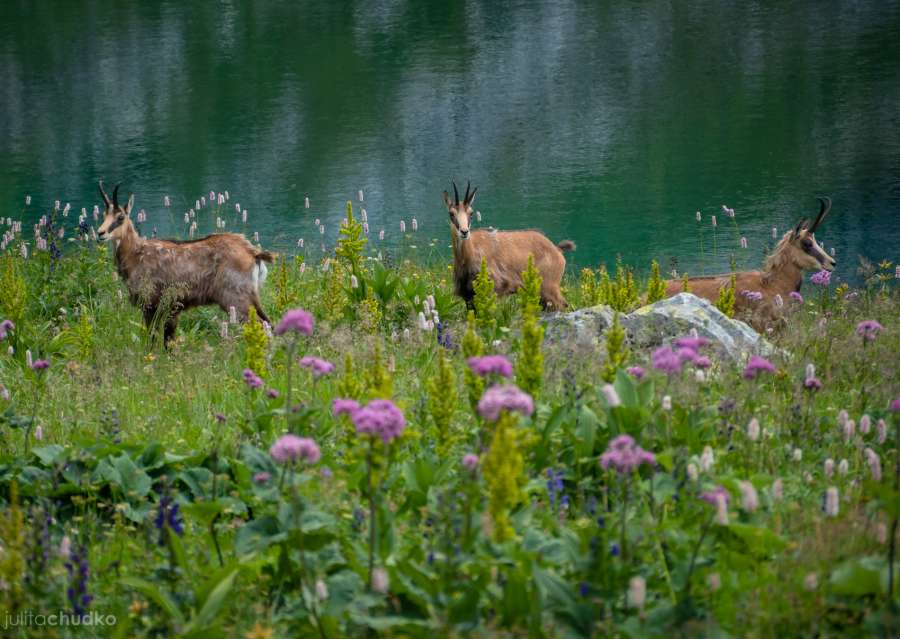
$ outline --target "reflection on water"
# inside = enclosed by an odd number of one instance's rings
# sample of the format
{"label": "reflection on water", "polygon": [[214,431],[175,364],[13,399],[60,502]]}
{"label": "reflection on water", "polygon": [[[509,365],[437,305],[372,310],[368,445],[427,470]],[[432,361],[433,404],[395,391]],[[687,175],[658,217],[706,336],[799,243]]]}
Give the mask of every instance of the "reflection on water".
{"label": "reflection on water", "polygon": [[[814,196],[828,194],[836,204],[821,237],[839,253],[839,275],[851,277],[856,254],[894,258],[900,239],[900,64],[900,1],[783,3],[619,3],[498,1],[447,3],[404,0],[329,2],[115,3],[5,2],[0,23],[0,205],[14,215],[27,192],[44,208],[57,198],[78,208],[96,203],[95,180],[124,181],[162,234],[183,233],[182,215],[202,193],[227,189],[249,212],[248,232],[259,231],[264,245],[284,249],[318,235],[313,219],[323,220],[326,240],[333,243],[344,202],[362,188],[373,236],[384,227],[388,246],[399,241],[399,220],[417,217],[421,235],[405,241],[424,249],[433,237],[445,252],[449,233],[439,195],[452,178],[477,182],[484,223],[504,228],[538,227],[556,241],[569,237],[580,244],[571,261],[584,266],[616,258],[644,266],[655,256],[667,271],[674,263],[694,274],[725,268],[733,251],[741,264],[755,263],[776,226],[779,232],[816,207]],[[739,232],[721,217],[722,203],[736,209]],[[204,210],[202,231],[212,231],[215,214]],[[161,204],[166,193],[174,198],[171,218]],[[736,232],[749,237],[749,250],[740,251]],[[720,216],[714,245],[710,214]]]}

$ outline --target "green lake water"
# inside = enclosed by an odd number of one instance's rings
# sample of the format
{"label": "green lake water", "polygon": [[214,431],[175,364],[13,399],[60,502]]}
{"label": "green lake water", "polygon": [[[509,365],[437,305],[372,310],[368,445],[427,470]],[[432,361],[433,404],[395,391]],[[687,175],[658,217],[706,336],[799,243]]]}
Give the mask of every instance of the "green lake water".
{"label": "green lake water", "polygon": [[[858,256],[900,259],[900,2],[574,2],[478,1],[149,2],[5,0],[0,9],[0,214],[19,218],[26,193],[34,199],[25,215],[31,222],[57,199],[77,210],[97,204],[96,179],[123,183],[149,218],[142,231],[185,236],[182,216],[204,192],[230,190],[228,230],[257,231],[264,246],[292,251],[301,237],[310,256],[334,243],[345,203],[363,189],[373,245],[446,259],[450,234],[440,194],[453,178],[478,184],[482,226],[541,229],[555,241],[572,238],[580,248],[568,258],[575,267],[622,259],[643,269],[655,257],[667,272],[674,267],[697,274],[727,269],[732,253],[741,265],[757,264],[773,233],[816,211],[815,195],[830,195],[835,208],[817,237],[836,250],[839,277],[853,278]],[[217,212],[204,207],[198,215],[201,232],[211,232]],[[234,202],[250,211],[246,226],[236,220]],[[735,209],[738,231],[720,210],[723,203]],[[738,248],[738,233],[749,238],[748,250]],[[172,210],[162,207],[164,194],[172,197]]]}

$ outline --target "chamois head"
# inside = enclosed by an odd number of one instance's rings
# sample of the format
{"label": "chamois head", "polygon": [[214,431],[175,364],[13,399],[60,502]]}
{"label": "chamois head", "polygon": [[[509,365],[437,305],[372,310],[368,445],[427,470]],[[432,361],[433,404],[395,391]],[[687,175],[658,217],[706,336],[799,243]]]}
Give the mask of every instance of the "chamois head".
{"label": "chamois head", "polygon": [[129,217],[134,204],[134,195],[132,194],[124,207],[119,204],[117,195],[118,195],[119,184],[114,189],[112,201],[104,190],[102,180],[99,183],[99,191],[105,203],[105,213],[103,221],[97,232],[99,240],[107,241],[111,239],[119,239],[124,232],[124,224]]}
{"label": "chamois head", "polygon": [[[820,197],[820,211],[811,227],[805,218],[798,223],[793,230],[786,233],[776,253],[781,253],[786,257],[796,266],[802,270],[819,270],[834,271],[836,260],[828,254],[816,240],[814,234],[817,228],[831,209],[831,198]],[[773,254],[773,258],[777,256]]]}
{"label": "chamois head", "polygon": [[448,210],[450,218],[452,230],[460,240],[466,240],[469,236],[471,219],[473,211],[472,207],[478,187],[470,191],[470,184],[468,181],[465,195],[461,203],[455,182],[452,182],[454,194],[452,201],[447,191],[443,191],[443,198]]}

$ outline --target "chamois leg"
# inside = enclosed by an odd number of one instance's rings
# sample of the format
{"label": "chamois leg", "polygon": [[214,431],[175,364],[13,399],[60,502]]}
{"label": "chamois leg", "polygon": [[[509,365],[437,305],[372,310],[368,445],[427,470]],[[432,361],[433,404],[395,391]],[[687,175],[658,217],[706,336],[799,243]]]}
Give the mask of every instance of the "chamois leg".
{"label": "chamois leg", "polygon": [[568,304],[561,292],[558,286],[549,286],[542,287],[541,293],[541,301],[544,308],[548,310],[564,311],[568,308]]}
{"label": "chamois leg", "polygon": [[169,344],[174,338],[177,328],[179,320],[179,312],[172,312],[165,322],[164,333],[164,346],[168,346]]}
{"label": "chamois leg", "polygon": [[260,320],[265,322],[271,325],[271,321],[263,309],[258,295],[253,295],[252,303]]}

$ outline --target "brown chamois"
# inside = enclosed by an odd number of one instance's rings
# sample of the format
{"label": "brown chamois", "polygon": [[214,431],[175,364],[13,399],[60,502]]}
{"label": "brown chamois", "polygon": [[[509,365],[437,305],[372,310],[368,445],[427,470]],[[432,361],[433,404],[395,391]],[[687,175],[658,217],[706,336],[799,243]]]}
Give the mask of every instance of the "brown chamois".
{"label": "brown chamois", "polygon": [[[788,304],[790,292],[799,292],[805,271],[819,270],[832,271],[837,263],[816,241],[814,233],[832,207],[830,197],[818,198],[821,204],[819,213],[811,227],[804,218],[790,231],[785,234],[765,261],[762,270],[736,273],[735,299],[734,310],[735,317],[748,317],[751,325],[759,331],[766,330],[780,315],[778,309],[779,303]],[[720,290],[731,285],[731,274],[725,274],[717,276],[689,278],[689,292],[714,303],[718,300]],[[683,291],[683,281],[670,279],[667,283],[666,296],[672,296]]]}
{"label": "brown chamois", "polygon": [[115,187],[111,201],[100,181],[99,189],[106,206],[104,219],[97,232],[98,238],[104,241],[114,240],[115,246],[115,259],[118,272],[129,292],[132,304],[142,307],[145,324],[150,330],[158,310],[164,314],[164,343],[168,344],[175,334],[180,312],[198,306],[217,304],[226,312],[233,306],[241,321],[246,321],[251,305],[261,320],[269,321],[260,303],[259,290],[268,272],[264,262],[271,262],[273,257],[270,253],[256,248],[241,234],[221,233],[190,241],[148,239],[140,237],[129,218],[135,200],[133,193],[123,208],[117,198],[119,185]]}
{"label": "brown chamois", "polygon": [[566,261],[562,251],[575,250],[575,244],[568,239],[555,246],[544,234],[534,230],[513,231],[471,230],[472,207],[478,187],[471,190],[468,183],[464,197],[461,203],[456,185],[452,183],[455,198],[451,200],[447,191],[443,191],[443,198],[450,215],[456,293],[470,305],[474,296],[473,283],[480,270],[482,258],[486,259],[487,267],[499,296],[510,294],[522,286],[522,272],[526,270],[529,256],[533,254],[535,266],[542,276],[541,295],[542,304],[546,309],[565,310],[568,305],[560,290],[560,283],[565,269]]}

